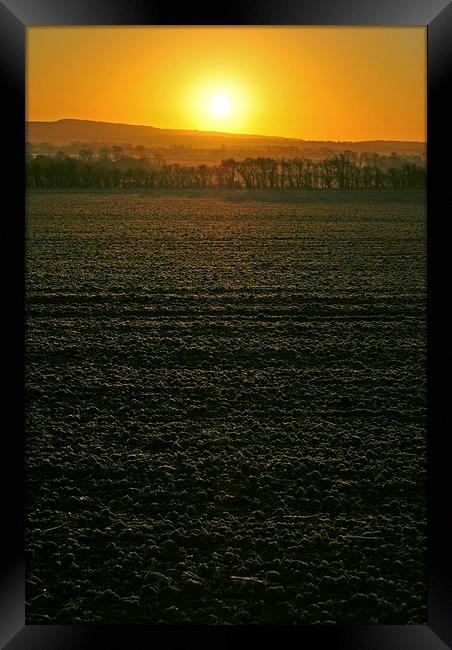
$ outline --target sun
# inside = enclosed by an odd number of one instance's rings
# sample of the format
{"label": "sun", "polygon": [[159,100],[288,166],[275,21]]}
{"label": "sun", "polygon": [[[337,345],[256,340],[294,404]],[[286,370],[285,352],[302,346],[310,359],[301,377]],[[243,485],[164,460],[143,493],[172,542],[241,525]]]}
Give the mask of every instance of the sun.
{"label": "sun", "polygon": [[193,80],[186,88],[186,100],[181,104],[181,108],[189,117],[191,122],[190,126],[194,129],[206,131],[242,133],[250,130],[251,92],[253,87],[251,83],[246,83],[239,77],[214,75],[218,78],[210,78]]}
{"label": "sun", "polygon": [[221,117],[225,116],[229,114],[231,110],[231,103],[228,97],[222,94],[215,94],[212,98],[210,102],[210,109],[212,114],[216,116]]}

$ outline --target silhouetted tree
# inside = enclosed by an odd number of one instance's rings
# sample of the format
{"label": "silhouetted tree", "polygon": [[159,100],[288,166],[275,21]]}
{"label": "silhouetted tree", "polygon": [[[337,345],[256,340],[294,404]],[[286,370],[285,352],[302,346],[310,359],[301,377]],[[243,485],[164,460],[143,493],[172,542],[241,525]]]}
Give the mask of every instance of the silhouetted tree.
{"label": "silhouetted tree", "polygon": [[79,153],[80,159],[84,162],[91,162],[93,159],[93,151],[90,149],[86,148],[84,149],[80,149]]}
{"label": "silhouetted tree", "polygon": [[299,158],[278,160],[266,157],[248,158],[244,160],[224,159],[219,166],[200,165],[196,167],[177,164],[166,164],[160,157],[158,165],[145,156],[138,158],[125,157],[118,149],[115,154],[115,159],[111,159],[109,150],[101,149],[99,158],[95,160],[91,149],[79,149],[79,157],[72,157],[59,150],[54,156],[42,155],[26,156],[27,183],[29,187],[87,187],[118,188],[123,187],[204,188],[214,185],[231,189],[237,187],[252,188],[303,188],[308,190],[318,188],[377,188],[390,187],[397,188],[424,187],[426,183],[426,170],[422,166],[400,160],[402,164],[394,167],[394,157],[367,156],[358,158],[348,152],[320,161]]}
{"label": "silhouetted tree", "polygon": [[121,146],[116,145],[112,147],[112,157],[115,162],[119,162],[123,157],[123,150]]}

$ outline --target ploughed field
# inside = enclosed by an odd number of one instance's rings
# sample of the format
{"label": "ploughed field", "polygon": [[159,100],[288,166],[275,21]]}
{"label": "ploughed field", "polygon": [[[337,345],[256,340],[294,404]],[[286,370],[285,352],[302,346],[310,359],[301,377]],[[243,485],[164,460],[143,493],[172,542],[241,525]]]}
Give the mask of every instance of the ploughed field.
{"label": "ploughed field", "polygon": [[30,192],[27,197],[26,280],[26,501],[27,623],[277,624],[308,623],[426,623],[426,217],[423,191],[346,191],[274,192],[259,193],[93,192]]}

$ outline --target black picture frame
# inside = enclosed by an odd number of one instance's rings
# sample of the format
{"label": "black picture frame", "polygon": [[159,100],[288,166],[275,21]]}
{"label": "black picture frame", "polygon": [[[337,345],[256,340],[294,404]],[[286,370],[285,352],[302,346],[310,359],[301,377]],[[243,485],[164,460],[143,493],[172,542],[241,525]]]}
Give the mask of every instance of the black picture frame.
{"label": "black picture frame", "polygon": [[[2,219],[4,276],[7,310],[4,315],[5,334],[3,340],[4,414],[11,416],[2,436],[6,446],[3,456],[7,481],[3,494],[3,552],[0,591],[0,645],[10,650],[65,648],[146,648],[163,643],[170,648],[189,643],[229,643],[240,637],[258,642],[299,643],[301,647],[318,647],[385,650],[442,650],[452,645],[452,549],[449,500],[452,495],[448,453],[448,387],[440,370],[447,370],[447,350],[451,323],[444,304],[448,299],[441,286],[443,280],[448,277],[448,240],[445,234],[449,190],[447,165],[442,162],[442,152],[450,147],[451,102],[448,93],[451,78],[452,4],[446,0],[299,0],[230,2],[220,7],[186,4],[183,8],[139,0],[0,0],[0,66],[2,83],[3,135],[8,161],[3,173],[6,209]],[[24,411],[24,315],[25,292],[24,220],[25,28],[36,25],[80,25],[84,24],[123,25],[362,25],[426,25],[428,41],[428,118],[427,130],[428,160],[428,233],[427,237],[428,285],[428,625],[307,626],[171,627],[25,625],[24,551],[23,547]]]}

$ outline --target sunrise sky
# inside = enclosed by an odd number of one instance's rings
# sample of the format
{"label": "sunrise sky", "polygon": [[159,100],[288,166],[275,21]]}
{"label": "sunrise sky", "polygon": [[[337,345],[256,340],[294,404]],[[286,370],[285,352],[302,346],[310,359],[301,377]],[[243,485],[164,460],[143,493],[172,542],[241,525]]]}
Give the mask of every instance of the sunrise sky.
{"label": "sunrise sky", "polygon": [[51,121],[66,118],[74,118],[147,125],[164,128],[208,130],[292,137],[317,140],[426,140],[426,29],[422,27],[193,27],[32,27],[27,29],[27,120]]}

